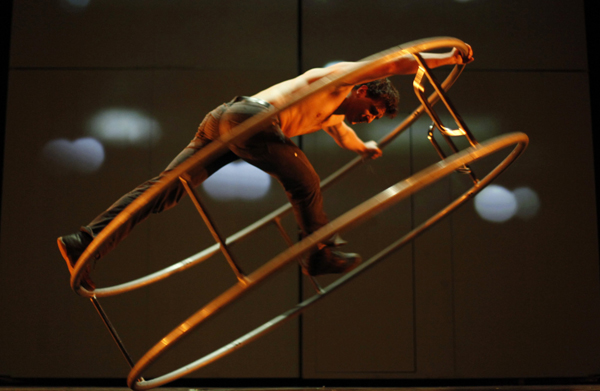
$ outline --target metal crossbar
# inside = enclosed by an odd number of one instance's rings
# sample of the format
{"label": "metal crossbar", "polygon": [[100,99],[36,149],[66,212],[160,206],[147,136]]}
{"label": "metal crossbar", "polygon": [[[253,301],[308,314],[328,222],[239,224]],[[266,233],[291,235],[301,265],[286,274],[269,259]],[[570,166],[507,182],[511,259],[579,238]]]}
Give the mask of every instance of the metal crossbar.
{"label": "metal crossbar", "polygon": [[[239,282],[245,285],[248,283],[247,277],[242,271],[240,267],[233,257],[225,241],[208,213],[197,192],[191,187],[186,179],[178,177],[195,206],[219,247],[236,276]],[[280,216],[274,216],[269,220],[274,224],[286,243],[289,248],[294,244],[282,225]],[[324,293],[323,289],[315,278],[307,274],[312,285],[316,291],[320,294]],[[299,260],[300,266],[304,269],[301,260]],[[213,252],[209,257],[215,254]]]}
{"label": "metal crossbar", "polygon": [[219,247],[240,283],[247,284],[247,278],[241,270],[239,266],[235,261],[225,242],[205,208],[196,192],[185,179],[180,176],[179,179],[182,183],[195,206],[213,237],[219,245]]}

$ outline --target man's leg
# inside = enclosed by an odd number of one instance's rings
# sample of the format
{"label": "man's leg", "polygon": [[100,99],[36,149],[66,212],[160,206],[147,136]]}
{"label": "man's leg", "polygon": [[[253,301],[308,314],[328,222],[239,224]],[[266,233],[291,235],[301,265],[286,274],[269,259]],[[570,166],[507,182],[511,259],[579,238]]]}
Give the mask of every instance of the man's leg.
{"label": "man's leg", "polygon": [[[230,145],[230,150],[244,160],[269,174],[278,180],[283,187],[293,208],[294,213],[303,235],[308,235],[325,225],[329,222],[323,210],[323,202],[320,187],[320,179],[306,156],[290,139],[283,136],[275,118],[273,124],[245,141]],[[322,245],[319,251],[310,256],[305,270],[312,275],[331,273],[339,273],[351,270],[360,263],[360,257],[356,254],[346,254],[334,249],[336,244],[333,240]],[[223,116],[220,129],[221,135],[249,117],[265,109],[250,105],[234,104]]]}
{"label": "man's leg", "polygon": [[[304,153],[291,141],[291,140],[287,139],[283,142],[279,141],[268,142],[268,153],[259,157],[244,155],[235,147],[230,148],[244,156],[240,157],[276,178],[284,187],[303,235],[308,235],[325,225],[329,222],[323,210],[323,202],[320,187],[320,180]],[[304,270],[309,275],[316,275],[347,272],[356,267],[361,262],[360,255],[352,253],[344,253],[334,248],[339,244],[339,238],[334,237],[322,245],[308,257]]]}
{"label": "man's leg", "polygon": [[[173,169],[195,154],[202,147],[194,148],[187,147],[179,154],[160,175],[145,182],[123,196],[106,210],[87,225],[82,227],[79,232],[58,238],[59,249],[68,266],[72,268],[90,243],[117,215],[148,189],[161,182],[162,178]],[[130,233],[134,226],[144,220],[152,213],[159,213],[176,205],[185,194],[185,189],[180,181],[175,181],[131,216],[126,223],[118,227],[113,234],[98,250],[94,255],[95,260],[99,259],[111,250]],[[225,165],[239,158],[229,151],[205,167],[198,167],[191,170],[188,174],[191,179],[191,186],[197,186],[212,174]],[[82,281],[86,289],[93,289],[94,285],[88,275],[90,270],[87,270]]]}
{"label": "man's leg", "polygon": [[330,222],[323,211],[323,200],[320,188],[320,178],[302,151],[289,139],[278,139],[277,135],[259,134],[254,140],[250,140],[243,147],[233,146],[229,148],[238,156],[277,179],[284,189],[293,209],[294,215],[304,236],[308,235]]}

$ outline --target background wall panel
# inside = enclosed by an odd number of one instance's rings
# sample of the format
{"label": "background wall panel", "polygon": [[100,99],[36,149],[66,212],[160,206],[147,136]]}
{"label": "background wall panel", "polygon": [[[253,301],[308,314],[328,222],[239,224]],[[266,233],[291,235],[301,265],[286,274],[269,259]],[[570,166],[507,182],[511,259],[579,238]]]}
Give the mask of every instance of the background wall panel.
{"label": "background wall panel", "polygon": [[382,0],[367,2],[356,0],[345,1],[341,0],[307,0],[302,3],[305,11],[303,44],[305,67],[318,66],[333,59],[357,60],[379,51],[410,41],[427,37],[448,36],[460,38],[476,48],[476,61],[468,69],[491,69],[498,70],[585,69],[587,65],[583,1],[570,2],[561,0],[546,2],[534,0],[524,2],[515,0],[502,1],[486,0],[457,1],[451,0],[408,0],[404,1]]}
{"label": "background wall panel", "polygon": [[[454,241],[457,354],[458,373],[473,377],[509,377],[585,376],[596,371],[597,365],[595,358],[596,331],[600,320],[589,308],[598,306],[598,260],[594,187],[593,153],[589,117],[582,115],[565,115],[565,113],[584,113],[589,109],[586,91],[587,79],[585,74],[553,72],[516,74],[507,72],[488,80],[485,75],[471,75],[465,82],[467,91],[470,84],[487,86],[490,98],[471,107],[477,109],[485,103],[491,114],[502,118],[502,129],[508,131],[523,129],[531,137],[531,146],[511,171],[494,182],[513,192],[526,188],[539,196],[539,210],[532,216],[518,214],[501,225],[482,222],[472,206],[463,208],[453,218],[455,237]],[[513,94],[505,88],[510,81],[520,86],[522,94]],[[487,352],[484,359],[479,355],[480,350]],[[502,100],[504,105],[494,104]]]}
{"label": "background wall panel", "polygon": [[86,2],[62,0],[43,2],[28,0],[15,0],[14,5],[11,50],[11,67],[180,67],[228,69],[283,69],[295,67],[296,21],[296,5],[291,2],[275,2],[264,0],[245,2],[223,2],[212,0],[199,2],[191,0],[178,1],[176,5],[158,0],[117,2],[103,1],[89,1],[86,6],[79,7],[73,4],[85,4]]}

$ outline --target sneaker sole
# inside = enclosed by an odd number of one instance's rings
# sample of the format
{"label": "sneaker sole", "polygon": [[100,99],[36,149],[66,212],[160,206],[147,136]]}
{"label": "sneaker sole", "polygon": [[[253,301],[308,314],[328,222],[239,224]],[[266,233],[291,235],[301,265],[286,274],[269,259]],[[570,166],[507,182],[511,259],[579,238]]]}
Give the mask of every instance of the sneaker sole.
{"label": "sneaker sole", "polygon": [[351,267],[347,269],[342,272],[329,272],[313,274],[310,274],[308,270],[305,266],[301,264],[302,272],[305,275],[310,277],[314,277],[331,274],[346,274],[353,270],[357,267],[363,262],[363,258],[359,258]]}
{"label": "sneaker sole", "polygon": [[[58,247],[61,254],[67,265],[70,275],[73,275],[73,264],[72,266],[67,253],[66,244],[62,241],[62,237],[59,237],[57,240]],[[81,280],[80,284],[84,288],[88,290],[95,290],[95,285],[92,280],[88,276],[84,276]]]}
{"label": "sneaker sole", "polygon": [[73,273],[73,268],[67,255],[67,251],[65,243],[62,241],[62,237],[59,237],[57,240],[58,247],[61,254],[66,263],[67,266],[70,274],[72,275]]}

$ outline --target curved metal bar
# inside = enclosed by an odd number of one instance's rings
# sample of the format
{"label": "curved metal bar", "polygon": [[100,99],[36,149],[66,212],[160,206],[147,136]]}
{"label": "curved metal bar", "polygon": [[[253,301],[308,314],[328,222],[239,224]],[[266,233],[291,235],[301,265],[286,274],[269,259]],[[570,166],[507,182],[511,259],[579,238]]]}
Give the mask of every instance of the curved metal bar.
{"label": "curved metal bar", "polygon": [[[190,257],[171,266],[138,279],[125,283],[109,287],[87,290],[81,286],[82,273],[93,259],[92,254],[106,241],[111,237],[117,228],[128,221],[133,213],[145,205],[167,186],[188,172],[192,167],[208,164],[226,151],[228,144],[250,136],[256,132],[275,115],[324,89],[341,83],[348,78],[364,73],[404,55],[443,48],[454,47],[466,55],[469,47],[463,42],[455,38],[439,37],[413,41],[399,46],[361,60],[362,65],[356,69],[334,78],[325,78],[314,83],[307,89],[291,96],[287,103],[276,109],[251,118],[234,128],[230,133],[211,143],[165,176],[162,182],[147,190],[123,211],[106,227],[99,234],[83,253],[74,267],[70,282],[71,288],[78,294],[85,297],[101,297],[114,295],[130,291],[154,283],[197,264],[208,258],[219,251],[219,245],[216,244]],[[267,224],[275,218],[287,213],[291,207],[287,204],[228,238],[225,242],[228,245],[246,236]],[[384,147],[424,113],[424,108],[422,105],[395,129],[380,141],[380,148]],[[361,158],[356,158],[322,182],[322,187],[325,188],[341,178],[346,173],[361,162]],[[464,68],[464,65],[457,65],[443,83],[444,88],[448,89],[458,77]],[[438,100],[439,96],[435,93],[428,98],[433,103]]]}
{"label": "curved metal bar", "polygon": [[[525,149],[528,143],[528,136],[522,133],[512,133],[489,140],[475,147],[471,147],[449,157],[392,186],[344,214],[277,256],[248,276],[248,285],[237,284],[216,298],[177,327],[146,353],[134,366],[128,376],[128,386],[135,390],[144,390],[156,387],[177,379],[198,369],[236,350],[263,335],[303,311],[318,300],[347,282],[395,251],[440,220],[479,192],[510,165]],[[147,369],[155,360],[199,325],[239,298],[247,290],[255,287],[269,276],[335,233],[356,226],[400,201],[453,172],[458,168],[513,145],[516,146],[502,162],[480,181],[446,207],[422,224],[354,270],[343,276],[324,289],[323,293],[317,294],[245,335],[205,356],[179,369],[151,380],[139,380],[143,371]]]}

